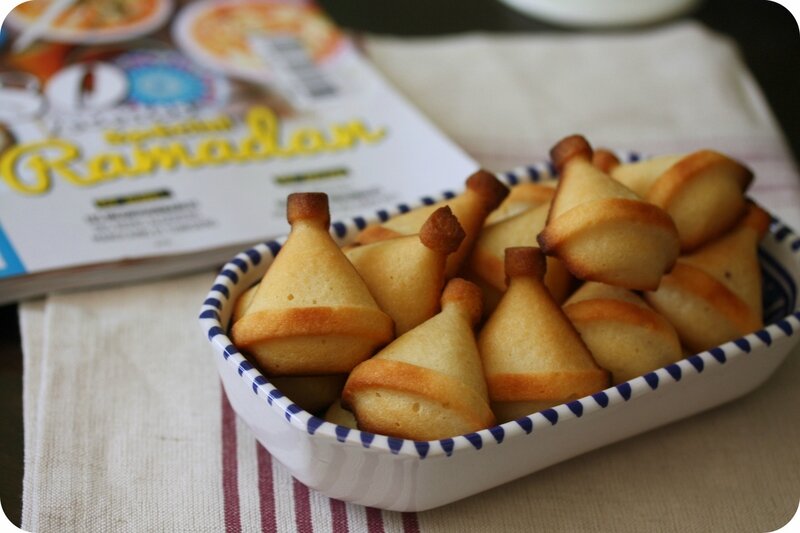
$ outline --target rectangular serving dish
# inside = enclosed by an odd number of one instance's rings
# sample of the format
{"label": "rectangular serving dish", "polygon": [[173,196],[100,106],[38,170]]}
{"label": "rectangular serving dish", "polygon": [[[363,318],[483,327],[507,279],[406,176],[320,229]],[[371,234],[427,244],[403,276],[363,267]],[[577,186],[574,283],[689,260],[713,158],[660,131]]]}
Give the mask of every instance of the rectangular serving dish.
{"label": "rectangular serving dish", "polygon": [[[283,240],[271,241],[241,252],[222,268],[202,306],[199,322],[210,343],[222,382],[232,407],[274,457],[299,481],[333,498],[394,511],[422,511],[456,501],[542,469],[575,456],[680,419],[740,397],[762,384],[777,368],[800,338],[800,315],[797,304],[797,288],[800,277],[800,238],[775,218],[759,249],[763,278],[765,328],[592,395],[482,431],[435,441],[412,441],[354,430],[327,422],[301,409],[282,393],[236,349],[226,332],[236,298],[261,278],[280,248]],[[393,210],[380,210],[372,217],[332,223],[331,233],[340,244],[345,244],[372,220],[385,220],[412,207],[401,204]],[[497,175],[508,184],[555,179],[550,163],[541,163]],[[438,198],[424,197],[420,203],[427,204],[455,195],[449,190]],[[621,159],[629,161],[639,159],[636,153],[625,153]]]}

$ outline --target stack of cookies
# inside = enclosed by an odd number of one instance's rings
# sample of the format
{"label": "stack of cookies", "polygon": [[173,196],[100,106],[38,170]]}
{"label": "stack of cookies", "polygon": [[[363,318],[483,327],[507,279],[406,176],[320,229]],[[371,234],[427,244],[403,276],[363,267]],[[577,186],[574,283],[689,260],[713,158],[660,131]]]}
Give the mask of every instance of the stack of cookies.
{"label": "stack of cookies", "polygon": [[609,150],[594,150],[582,135],[563,138],[550,152],[560,179],[549,184],[520,184],[510,190],[484,169],[468,177],[462,194],[367,227],[344,250],[330,237],[327,196],[320,193],[291,194],[286,204],[291,233],[261,281],[238,298],[230,332],[235,345],[296,404],[335,423],[395,437],[427,441],[473,432],[596,392],[761,328],[761,275],[756,249],[769,224],[769,216],[744,195],[754,176],[746,167],[722,154],[708,150],[624,164]]}

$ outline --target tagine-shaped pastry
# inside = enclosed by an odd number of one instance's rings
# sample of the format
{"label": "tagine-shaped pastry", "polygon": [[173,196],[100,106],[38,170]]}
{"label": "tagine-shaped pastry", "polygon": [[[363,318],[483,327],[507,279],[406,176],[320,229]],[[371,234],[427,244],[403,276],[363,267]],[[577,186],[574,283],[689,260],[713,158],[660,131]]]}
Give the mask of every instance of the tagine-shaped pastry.
{"label": "tagine-shaped pastry", "polygon": [[351,373],[343,391],[343,405],[354,413],[360,429],[376,433],[417,440],[433,440],[476,431],[493,425],[495,420],[489,406],[485,381],[473,329],[481,315],[481,297],[478,288],[461,278],[454,278],[446,286],[442,296],[441,312],[397,339],[369,360],[358,365]]}
{"label": "tagine-shaped pastry", "polygon": [[[506,275],[504,266],[505,250],[511,247],[536,246],[536,236],[544,228],[549,208],[549,203],[545,203],[528,210],[491,225],[485,226],[476,242],[468,263],[471,276],[476,277],[500,294],[506,290]],[[571,288],[572,276],[560,261],[554,257],[547,257],[547,270],[544,281],[551,293],[558,302],[563,302]]]}
{"label": "tagine-shaped pastry", "polygon": [[669,154],[667,155],[661,155],[629,163],[624,163],[619,162],[615,165],[607,165],[607,173],[614,179],[623,184],[642,198],[646,198],[648,190],[658,177],[682,158],[684,156]]}
{"label": "tagine-shaped pastry", "polygon": [[620,166],[621,163],[618,157],[610,150],[602,148],[593,150],[592,163],[597,169],[607,174],[611,173],[616,167]]}
{"label": "tagine-shaped pastry", "polygon": [[287,240],[264,276],[243,317],[234,323],[231,331],[232,339],[238,348],[252,355],[258,365],[270,375],[311,375],[346,373],[393,338],[393,324],[391,318],[380,309],[360,276],[335,243],[328,231],[330,221],[327,196],[321,193],[295,193],[288,196],[287,217],[292,228]]}
{"label": "tagine-shaped pastry", "polygon": [[602,390],[609,385],[608,373],[597,366],[590,352],[575,329],[543,283],[546,266],[545,258],[540,249],[531,247],[510,248],[506,251],[505,266],[509,281],[508,287],[497,308],[483,327],[478,341],[493,411],[500,422],[512,420],[543,409]]}
{"label": "tagine-shaped pastry", "polygon": [[339,399],[342,389],[347,378],[347,374],[332,374],[328,375],[306,376],[277,376],[269,378],[270,382],[286,396],[303,409],[312,413],[316,413],[323,409],[327,409],[331,404]]}
{"label": "tagine-shaped pastry", "polygon": [[731,231],[689,255],[680,258],[671,272],[663,279],[658,291],[645,293],[645,298],[653,307],[673,324],[684,346],[695,353],[708,349],[757,330],[763,326],[761,276],[757,248],[759,242],[769,227],[770,217],[765,211],[753,203],[749,203],[746,215]]}
{"label": "tagine-shaped pastry", "polygon": [[591,352],[598,365],[610,372],[615,385],[675,362],[683,357],[681,344],[673,326],[663,317],[650,308],[640,296],[626,289],[595,282],[587,282],[568,299],[563,308],[564,312],[578,331]]}
{"label": "tagine-shaped pastry", "polygon": [[[341,391],[346,380],[348,374],[333,374],[317,376],[294,376],[270,377],[270,381],[285,395],[306,411],[316,412],[329,406],[340,397]],[[257,283],[243,293],[235,302],[231,321],[232,325],[245,314],[259,286]]]}
{"label": "tagine-shaped pastry", "polygon": [[562,260],[568,270],[579,279],[597,281],[636,290],[652,290],[657,287],[662,275],[670,270],[679,253],[678,234],[672,219],[661,209],[640,199],[637,195],[592,165],[592,149],[583,137],[576,135],[564,139],[551,150],[551,157],[561,176],[545,227],[537,239],[543,251]]}
{"label": "tagine-shaped pastry", "polygon": [[340,399],[337,399],[326,411],[323,418],[328,422],[353,429],[358,429],[357,422],[352,412],[351,412],[343,407]]}
{"label": "tagine-shaped pastry", "polygon": [[231,317],[231,324],[233,324],[246,314],[246,312],[254,296],[258,289],[259,284],[255,284],[248,289],[238,297],[234,304],[234,305]]}
{"label": "tagine-shaped pastry", "polygon": [[457,218],[465,233],[465,237],[458,249],[448,257],[446,274],[448,279],[456,275],[470,252],[474,242],[486,218],[503,200],[508,194],[508,188],[492,174],[480,169],[466,179],[466,188],[463,193],[451,199],[415,209],[407,213],[393,217],[381,224],[367,227],[356,237],[356,242],[363,244],[406,235],[418,234],[423,224],[437,208],[448,205]]}
{"label": "tagine-shaped pastry", "polygon": [[611,172],[611,176],[628,187],[648,201],[660,207],[670,215],[676,224],[680,238],[682,252],[688,252],[719,236],[733,227],[746,210],[745,192],[754,177],[751,170],[723,154],[709,150],[702,150],[685,155],[661,157],[616,167]]}
{"label": "tagine-shaped pastry", "polygon": [[555,193],[555,187],[557,183],[554,179],[542,182],[529,182],[517,184],[511,188],[509,194],[497,208],[489,214],[484,223],[484,227],[490,225],[543,204],[549,204]]}
{"label": "tagine-shaped pastry", "polygon": [[419,234],[395,238],[363,245],[348,249],[345,254],[360,274],[380,308],[392,318],[395,324],[395,335],[399,336],[436,314],[439,309],[441,295],[445,284],[445,269],[448,255],[456,251],[466,235],[448,206],[443,206],[434,211],[423,225]]}

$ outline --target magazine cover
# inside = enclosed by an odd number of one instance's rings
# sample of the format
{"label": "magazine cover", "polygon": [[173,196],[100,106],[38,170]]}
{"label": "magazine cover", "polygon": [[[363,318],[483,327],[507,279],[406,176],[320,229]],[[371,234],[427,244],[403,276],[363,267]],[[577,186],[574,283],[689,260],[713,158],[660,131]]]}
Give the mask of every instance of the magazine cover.
{"label": "magazine cover", "polygon": [[[212,266],[225,258],[212,250],[229,252],[286,233],[285,200],[290,192],[315,190],[329,193],[333,219],[372,213],[376,208],[416,200],[421,192],[460,188],[476,165],[382,79],[338,27],[313,3],[287,0],[35,0],[17,6],[4,21],[0,38],[0,302],[65,287],[130,279],[131,273],[111,277],[107,273],[149,259],[186,269]],[[148,275],[165,271],[149,268]]]}

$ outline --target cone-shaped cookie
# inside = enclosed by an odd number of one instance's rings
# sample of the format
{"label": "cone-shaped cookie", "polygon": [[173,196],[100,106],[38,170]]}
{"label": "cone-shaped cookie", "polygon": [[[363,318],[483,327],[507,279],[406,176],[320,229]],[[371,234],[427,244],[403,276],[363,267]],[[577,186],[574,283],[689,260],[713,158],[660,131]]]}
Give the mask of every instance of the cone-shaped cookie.
{"label": "cone-shaped cookie", "polygon": [[[550,204],[545,203],[491,225],[485,226],[476,242],[468,262],[470,272],[497,291],[504,292],[506,288],[506,277],[504,263],[506,247],[536,246],[536,236],[544,228]],[[548,257],[545,284],[558,302],[563,302],[571,287],[572,277],[561,262],[553,257]]]}
{"label": "cone-shaped cookie", "polygon": [[657,287],[662,275],[671,268],[679,253],[678,234],[672,219],[661,209],[640,199],[637,195],[592,165],[592,149],[582,136],[570,136],[558,143],[551,151],[552,158],[561,175],[545,228],[537,237],[544,253],[560,258],[569,271],[579,279],[597,281],[631,289],[652,290]]}
{"label": "cone-shaped cookie", "polygon": [[580,336],[542,282],[546,266],[545,257],[538,248],[522,247],[507,249],[505,262],[509,285],[498,306],[482,329],[478,341],[493,410],[499,421],[508,421],[557,404],[593,393],[609,385],[609,377],[606,371],[599,368]]}
{"label": "cone-shaped cookie", "polygon": [[338,400],[347,377],[346,373],[317,376],[293,376],[273,377],[269,378],[273,385],[296,404],[305,410],[314,413],[326,408]]}
{"label": "cone-shaped cookie", "polygon": [[722,154],[709,150],[703,150],[681,156],[664,156],[650,160],[617,167],[611,171],[611,176],[636,192],[646,200],[662,208],[671,216],[677,227],[683,252],[691,251],[729,230],[740,219],[746,208],[744,192],[752,181],[753,175],[748,168]]}
{"label": "cone-shaped cookie", "polygon": [[490,225],[525,211],[550,202],[555,194],[555,187],[557,183],[554,179],[543,182],[537,182],[523,183],[516,185],[510,189],[508,196],[503,201],[486,219],[484,223],[485,226]]}
{"label": "cone-shaped cookie", "polygon": [[477,286],[481,291],[483,303],[482,310],[483,311],[482,318],[487,318],[495,309],[504,291],[500,291],[485,281],[468,267],[462,270],[463,278]]}
{"label": "cone-shaped cookie", "polygon": [[393,338],[393,324],[391,318],[380,310],[360,276],[338,247],[328,232],[330,222],[326,195],[319,193],[297,193],[288,196],[287,210],[288,220],[292,227],[289,237],[261,281],[244,316],[235,322],[231,330],[232,338],[237,347],[251,354],[259,365],[271,375],[308,375],[345,373]]}
{"label": "cone-shaped cookie", "polygon": [[252,286],[239,296],[235,302],[231,317],[231,324],[232,324],[239,320],[246,312],[258,288],[258,284]]}
{"label": "cone-shaped cookie", "polygon": [[444,287],[447,256],[457,250],[464,237],[464,232],[449,207],[443,206],[434,211],[422,227],[419,234],[395,238],[355,247],[348,250],[344,253],[360,274],[381,309],[394,320],[396,337],[420,324],[438,312],[441,294]]}
{"label": "cone-shaped cookie", "polygon": [[614,169],[620,165],[621,163],[617,156],[611,151],[607,149],[600,148],[593,151],[592,162],[593,165],[604,173],[609,174]]}
{"label": "cone-shaped cookie", "polygon": [[578,331],[599,365],[610,372],[614,384],[620,383],[675,362],[683,357],[680,341],[672,325],[663,317],[651,309],[640,297],[629,290],[595,282],[587,282],[571,296],[562,309]]}
{"label": "cone-shaped cookie", "polygon": [[673,324],[686,348],[695,353],[708,349],[756,330],[762,327],[761,277],[757,249],[758,243],[768,228],[770,220],[769,215],[759,207],[751,203],[745,216],[734,229],[691,254],[680,258],[671,272],[663,279],[658,291],[645,293],[645,298],[653,307]]}
{"label": "cone-shaped cookie", "polygon": [[418,440],[438,439],[480,430],[494,424],[494,417],[489,407],[486,386],[473,330],[481,314],[480,292],[475,285],[456,277],[448,283],[442,296],[442,312],[398,338],[369,360],[358,365],[350,375],[343,393],[343,405],[354,412],[360,429],[376,433]]}
{"label": "cone-shaped cookie", "polygon": [[419,208],[392,218],[381,224],[365,228],[356,238],[356,242],[363,244],[405,235],[418,234],[423,224],[436,209],[445,205],[450,207],[464,230],[466,235],[458,250],[449,256],[447,262],[447,279],[451,278],[458,272],[471,250],[474,242],[486,218],[503,200],[508,194],[508,188],[504,185],[492,174],[480,169],[466,180],[466,188],[463,193],[451,199],[439,202],[433,205]]}
{"label": "cone-shaped cookie", "polygon": [[327,421],[335,424],[353,429],[357,429],[357,423],[353,414],[349,411],[343,408],[340,400],[337,399],[326,411],[324,418]]}
{"label": "cone-shaped cookie", "polygon": [[682,155],[661,155],[654,157],[631,163],[621,164],[614,166],[607,171],[610,176],[624,185],[641,197],[645,199],[648,191],[658,177],[682,158]]}

